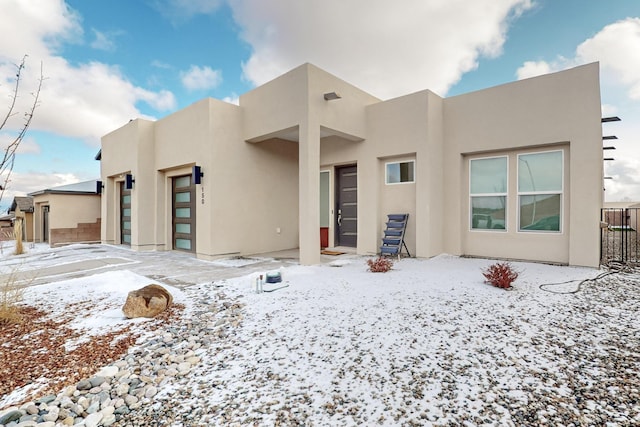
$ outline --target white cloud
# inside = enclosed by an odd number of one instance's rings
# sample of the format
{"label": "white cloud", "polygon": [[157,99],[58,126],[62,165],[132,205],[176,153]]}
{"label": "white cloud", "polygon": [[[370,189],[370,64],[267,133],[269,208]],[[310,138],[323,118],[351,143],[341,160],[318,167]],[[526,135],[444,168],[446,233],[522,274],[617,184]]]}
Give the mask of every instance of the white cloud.
{"label": "white cloud", "polygon": [[552,65],[545,61],[526,61],[523,66],[518,69],[516,73],[519,80],[527,78],[541,75],[550,73],[552,70]]}
{"label": "white cloud", "polygon": [[[28,134],[22,140],[19,145],[16,151],[17,154],[40,154],[41,151],[40,146],[34,139],[29,137]],[[2,132],[0,135],[0,149],[3,154],[9,145],[14,142],[17,135],[7,132]]]}
{"label": "white cloud", "polygon": [[[121,125],[126,124],[130,119],[143,116],[136,107],[136,102],[143,101],[160,111],[175,108],[176,101],[173,95],[168,91],[153,92],[135,86],[122,76],[118,68],[97,62],[72,66],[63,58],[51,56],[46,60],[46,76],[40,96],[40,104],[36,110],[31,128],[84,139],[97,144],[101,136]],[[22,95],[32,91],[37,78],[33,70],[25,74],[25,85],[22,89]],[[0,66],[0,71],[6,75],[7,70]],[[29,101],[30,97],[22,96],[22,100]],[[21,111],[26,111],[26,107],[23,103]],[[0,86],[0,94],[4,95],[3,90]]]}
{"label": "white cloud", "polygon": [[235,93],[230,94],[232,95],[223,98],[222,100],[225,102],[236,105],[239,105],[239,96]]}
{"label": "white cloud", "polygon": [[621,123],[603,125],[604,135],[616,135],[619,139],[613,143],[617,150],[607,152],[607,157],[612,156],[616,160],[605,163],[605,175],[615,178],[605,181],[605,197],[607,201],[616,201],[626,199],[640,201],[640,146],[634,143],[640,140],[640,74],[640,18],[628,18],[608,25],[594,35],[577,46],[574,56],[570,58],[558,57],[550,61],[527,61],[517,71],[518,78],[532,77],[536,75],[557,71],[587,63],[599,61],[601,72],[601,91],[603,100],[602,111],[603,116],[619,115],[622,119]]}
{"label": "white cloud", "polygon": [[[24,72],[17,111],[24,113],[33,99],[29,94],[34,91],[40,74],[41,63],[45,79],[40,96],[40,104],[35,113],[31,129],[47,131],[75,138],[81,138],[97,146],[101,136],[137,117],[144,117],[136,106],[141,101],[160,111],[175,109],[176,101],[172,93],[165,91],[154,92],[134,85],[121,73],[118,67],[96,62],[73,65],[57,54],[56,50],[60,43],[81,40],[82,30],[79,24],[80,18],[61,0],[54,0],[39,2],[28,2],[17,0],[0,0],[0,28],[12,37],[0,37],[0,78],[9,80],[0,80],[0,99],[8,99],[15,71],[14,64],[19,62],[24,54],[28,52],[27,67]],[[15,129],[22,123],[17,116],[10,126]]]}
{"label": "white cloud", "polygon": [[64,41],[79,41],[82,35],[82,29],[80,25],[80,19],[76,12],[67,6],[64,0],[34,1],[6,0],[0,0],[0,23],[4,36],[0,38],[0,62],[12,61],[16,62],[25,54],[38,59],[48,56]]}
{"label": "white cloud", "polygon": [[[0,213],[6,212],[6,208],[10,205],[15,196],[23,196],[28,194],[34,192],[58,186],[76,183],[85,180],[73,174],[53,173],[55,174],[29,173],[19,173],[14,171],[11,175],[6,189],[3,193],[0,202],[1,209]],[[0,181],[4,183],[4,176],[0,176]]]}
{"label": "white cloud", "polygon": [[640,202],[640,161],[636,158],[620,158],[616,156],[616,160],[605,166],[605,175],[614,178],[605,180],[604,184],[606,189],[605,194],[606,201],[620,201],[627,200]]}
{"label": "white cloud", "polygon": [[91,47],[95,49],[107,51],[111,52],[116,50],[116,46],[115,42],[113,39],[116,34],[115,33],[109,34],[104,33],[97,30],[93,29],[94,36],[95,38],[93,42],[91,42]]}
{"label": "white cloud", "polygon": [[186,89],[191,91],[196,90],[203,90],[212,89],[218,86],[222,81],[222,73],[218,70],[214,70],[208,66],[200,67],[192,64],[188,71],[184,71],[180,73],[182,83]]}
{"label": "white cloud", "polygon": [[577,49],[577,59],[582,62],[600,61],[602,68],[612,73],[629,89],[628,94],[631,99],[640,100],[640,18],[628,18],[606,26],[593,37],[582,43]]}
{"label": "white cloud", "polygon": [[259,85],[305,62],[310,62],[337,75],[375,95],[384,98],[401,95],[428,88],[442,95],[466,72],[476,68],[480,56],[495,56],[501,53],[510,19],[531,7],[531,0],[487,0],[483,1],[453,0],[428,1],[413,0],[391,3],[384,1],[359,0],[343,1],[311,0],[301,2],[297,0],[237,0],[230,3],[236,21],[241,27],[241,37],[252,46],[252,55],[243,65],[245,78],[254,84]]}
{"label": "white cloud", "polygon": [[640,41],[640,18],[628,18],[606,26],[591,38],[587,39],[576,48],[576,52],[573,58],[559,57],[551,61],[527,61],[516,72],[519,79],[530,77],[564,69],[591,62],[600,62],[602,72],[604,80],[623,85],[627,88],[628,97],[635,100],[640,100]]}

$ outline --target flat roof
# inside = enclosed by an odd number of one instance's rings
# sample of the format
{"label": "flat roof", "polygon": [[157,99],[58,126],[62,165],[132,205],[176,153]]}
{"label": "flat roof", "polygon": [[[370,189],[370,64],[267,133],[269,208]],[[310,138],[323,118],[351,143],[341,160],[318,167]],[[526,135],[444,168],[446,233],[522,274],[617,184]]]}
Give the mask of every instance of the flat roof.
{"label": "flat roof", "polygon": [[59,186],[37,191],[29,194],[31,196],[43,194],[97,194],[97,180],[93,180],[87,181],[70,184]]}

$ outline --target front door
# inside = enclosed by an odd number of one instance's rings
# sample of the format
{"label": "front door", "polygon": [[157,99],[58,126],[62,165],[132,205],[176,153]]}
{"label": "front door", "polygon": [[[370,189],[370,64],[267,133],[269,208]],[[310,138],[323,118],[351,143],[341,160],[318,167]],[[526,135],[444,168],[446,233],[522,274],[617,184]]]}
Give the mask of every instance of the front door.
{"label": "front door", "polygon": [[120,181],[120,243],[126,245],[131,245],[131,190],[125,188],[125,183]]}
{"label": "front door", "polygon": [[196,232],[195,228],[196,224],[195,217],[195,184],[193,184],[191,174],[173,178],[173,189],[172,193],[173,199],[172,231],[173,249],[191,252],[195,252],[195,241]]}
{"label": "front door", "polygon": [[357,165],[344,167],[336,168],[336,230],[335,237],[337,246],[357,247]]}
{"label": "front door", "polygon": [[42,241],[44,242],[48,242],[49,240],[49,213],[50,207],[48,206],[43,206],[42,209],[43,224],[43,228],[42,233],[43,231]]}

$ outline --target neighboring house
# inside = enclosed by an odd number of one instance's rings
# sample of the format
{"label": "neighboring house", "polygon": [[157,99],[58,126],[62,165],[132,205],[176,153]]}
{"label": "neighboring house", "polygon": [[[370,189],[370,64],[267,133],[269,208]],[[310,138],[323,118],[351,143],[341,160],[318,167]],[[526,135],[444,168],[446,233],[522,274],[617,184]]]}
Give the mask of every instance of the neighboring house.
{"label": "neighboring house", "polygon": [[15,196],[8,211],[9,215],[12,215],[14,221],[18,218],[22,218],[23,241],[33,241],[33,214],[34,210],[33,199],[31,196]]}
{"label": "neighboring house", "polygon": [[100,242],[100,229],[101,197],[97,190],[97,180],[78,183],[55,187],[35,192],[29,195],[33,197],[34,209],[34,219],[33,234],[36,242],[47,242],[52,246],[70,243],[87,242]]}
{"label": "neighboring house", "polygon": [[310,64],[303,65],[239,97],[239,106],[208,98],[157,121],[137,119],[103,137],[100,158],[104,192],[102,200],[102,242],[128,245],[137,250],[184,250],[204,259],[299,248],[301,264],[319,263],[321,238],[328,247],[351,246],[360,254],[377,254],[388,213],[410,213],[405,240],[412,255],[428,258],[442,253],[551,262],[595,267],[599,265],[599,209],[602,205],[603,163],[599,66],[595,63],[445,99],[427,90],[383,101]]}
{"label": "neighboring house", "polygon": [[8,214],[0,216],[0,242],[2,241],[13,240],[13,222],[14,216]]}

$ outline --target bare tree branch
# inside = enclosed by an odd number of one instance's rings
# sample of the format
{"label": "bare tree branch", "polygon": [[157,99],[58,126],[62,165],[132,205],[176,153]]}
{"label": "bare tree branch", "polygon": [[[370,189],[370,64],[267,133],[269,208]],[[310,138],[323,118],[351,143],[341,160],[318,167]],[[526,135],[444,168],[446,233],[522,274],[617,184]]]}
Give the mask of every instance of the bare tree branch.
{"label": "bare tree branch", "polygon": [[[33,100],[28,109],[24,114],[24,120],[15,137],[4,149],[0,163],[0,201],[3,199],[5,188],[7,188],[14,165],[16,152],[25,136],[28,129],[31,124],[35,111],[39,104],[40,94],[44,79],[42,62],[41,64],[37,88],[32,94]],[[27,55],[25,55],[19,65],[16,65],[16,75],[14,88],[10,96],[11,100],[8,110],[0,125],[0,132],[6,127],[11,117],[17,115],[16,106],[17,100],[19,96],[20,85],[25,67]]]}

